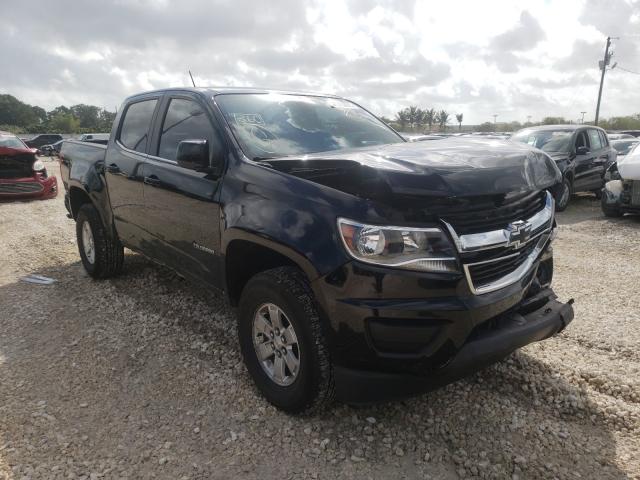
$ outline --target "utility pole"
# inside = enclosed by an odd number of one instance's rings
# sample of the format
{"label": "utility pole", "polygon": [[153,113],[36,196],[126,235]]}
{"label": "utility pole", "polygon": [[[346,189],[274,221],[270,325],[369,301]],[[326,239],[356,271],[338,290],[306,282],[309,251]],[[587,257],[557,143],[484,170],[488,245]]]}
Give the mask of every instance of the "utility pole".
{"label": "utility pole", "polygon": [[609,51],[610,46],[611,42],[611,37],[607,37],[606,44],[603,61],[600,62],[600,67],[602,71],[597,103],[596,111],[595,116],[595,120],[594,124],[597,126],[598,124],[600,107],[601,103],[601,99],[606,68],[610,61],[611,55]]}
{"label": "utility pole", "polygon": [[531,117],[533,116],[529,115],[527,117],[527,124],[530,124],[531,122]]}
{"label": "utility pole", "polygon": [[582,115],[581,124],[584,124],[584,117],[587,112],[586,111],[582,111],[581,113]]}
{"label": "utility pole", "polygon": [[497,116],[499,115],[495,114],[493,115],[494,119],[494,129],[498,128],[497,127]]}

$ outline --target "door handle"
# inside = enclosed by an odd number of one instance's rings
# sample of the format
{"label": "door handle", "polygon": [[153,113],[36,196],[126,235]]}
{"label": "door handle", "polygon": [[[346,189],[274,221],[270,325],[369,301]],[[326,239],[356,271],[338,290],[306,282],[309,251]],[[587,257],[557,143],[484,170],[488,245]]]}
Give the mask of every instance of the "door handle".
{"label": "door handle", "polygon": [[159,178],[154,175],[150,175],[152,176],[145,176],[143,179],[143,183],[155,187],[160,186],[161,182]]}
{"label": "door handle", "polygon": [[117,164],[113,163],[106,167],[106,169],[109,173],[116,174],[121,173],[121,170]]}

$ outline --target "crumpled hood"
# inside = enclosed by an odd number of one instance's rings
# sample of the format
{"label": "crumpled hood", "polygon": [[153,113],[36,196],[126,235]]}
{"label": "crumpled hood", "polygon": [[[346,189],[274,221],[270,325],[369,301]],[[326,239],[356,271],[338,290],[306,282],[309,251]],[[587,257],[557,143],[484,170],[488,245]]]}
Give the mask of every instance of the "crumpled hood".
{"label": "crumpled hood", "polygon": [[32,175],[32,169],[33,163],[38,159],[35,155],[35,149],[21,149],[6,147],[0,147],[0,178],[18,178]]}
{"label": "crumpled hood", "polygon": [[368,196],[376,196],[376,191],[385,190],[389,193],[416,196],[461,197],[535,191],[548,188],[560,182],[561,175],[554,161],[543,152],[524,144],[509,141],[452,137],[444,140],[396,144],[307,155],[299,158],[285,157],[266,161],[272,168],[354,194]]}

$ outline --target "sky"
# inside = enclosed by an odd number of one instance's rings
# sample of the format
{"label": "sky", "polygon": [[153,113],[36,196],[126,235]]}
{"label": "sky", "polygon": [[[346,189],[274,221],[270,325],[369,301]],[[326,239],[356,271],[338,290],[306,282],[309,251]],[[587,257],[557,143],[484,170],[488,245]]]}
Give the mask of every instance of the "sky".
{"label": "sky", "polygon": [[127,95],[151,89],[191,85],[187,69],[192,69],[197,86],[251,86],[333,93],[352,99],[379,115],[394,117],[396,111],[409,105],[447,110],[452,116],[462,112],[465,124],[499,121],[535,121],[547,116],[563,116],[570,120],[594,118],[600,74],[597,61],[602,59],[607,35],[620,38],[613,41],[614,59],[619,65],[606,73],[601,118],[640,113],[640,76],[622,69],[640,73],[640,0],[512,0],[508,1],[406,0],[84,0],[20,0],[2,8],[3,32],[0,36],[0,93],[9,93],[26,102],[50,109],[58,105],[95,104],[113,111]]}

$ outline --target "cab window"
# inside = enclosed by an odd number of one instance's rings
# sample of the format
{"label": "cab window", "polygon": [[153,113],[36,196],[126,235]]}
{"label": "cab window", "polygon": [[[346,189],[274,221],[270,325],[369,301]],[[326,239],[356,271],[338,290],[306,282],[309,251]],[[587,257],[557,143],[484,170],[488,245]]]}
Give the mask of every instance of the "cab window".
{"label": "cab window", "polygon": [[588,131],[591,148],[592,152],[594,150],[598,150],[602,148],[602,145],[600,135],[598,130],[593,129],[589,129]]}
{"label": "cab window", "polygon": [[208,142],[210,154],[220,150],[221,144],[217,135],[204,109],[196,102],[191,100],[179,98],[172,98],[170,102],[162,125],[158,155],[161,158],[175,161],[178,144],[182,141],[196,139],[204,139]]}
{"label": "cab window", "polygon": [[120,143],[127,148],[135,151],[144,153],[146,150],[151,121],[157,104],[157,99],[153,99],[137,102],[129,105],[124,115],[121,126],[119,138]]}

